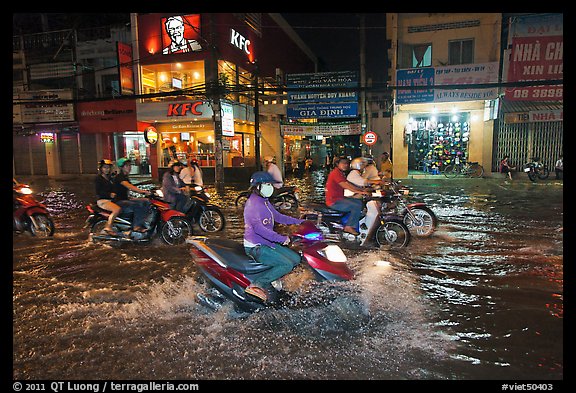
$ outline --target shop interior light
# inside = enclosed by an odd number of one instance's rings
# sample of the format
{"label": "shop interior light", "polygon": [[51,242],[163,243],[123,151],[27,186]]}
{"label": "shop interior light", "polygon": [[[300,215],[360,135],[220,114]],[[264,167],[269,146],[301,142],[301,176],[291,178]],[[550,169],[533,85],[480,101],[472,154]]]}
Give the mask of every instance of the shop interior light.
{"label": "shop interior light", "polygon": [[451,119],[453,123],[454,122],[457,122],[459,118],[458,115],[453,115]]}

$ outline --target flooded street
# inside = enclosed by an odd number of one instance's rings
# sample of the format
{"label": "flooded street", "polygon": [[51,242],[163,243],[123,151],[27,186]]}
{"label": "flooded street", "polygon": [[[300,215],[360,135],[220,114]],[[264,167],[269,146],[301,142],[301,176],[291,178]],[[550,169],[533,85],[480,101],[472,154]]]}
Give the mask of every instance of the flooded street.
{"label": "flooded street", "polygon": [[[294,298],[283,307],[266,309],[250,315],[236,311],[231,304],[213,312],[196,302],[196,294],[205,291],[186,245],[171,247],[156,239],[149,245],[126,245],[120,249],[88,241],[88,228],[82,228],[88,215],[85,205],[93,200],[92,176],[69,180],[25,179],[54,215],[56,231],[53,239],[35,239],[27,234],[13,235],[13,379],[97,379],[220,380],[300,379],[465,380],[473,379],[540,380],[563,380],[563,183],[555,180],[506,182],[502,179],[428,179],[403,181],[411,189],[410,200],[427,202],[441,221],[435,235],[425,239],[413,237],[408,247],[399,251],[344,249],[357,279],[345,283],[310,282],[303,265],[285,278]],[[221,195],[208,186],[213,202],[223,208],[227,222],[221,237],[242,240],[244,219],[234,206],[235,197],[245,186],[228,186]],[[289,179],[288,184],[299,185],[302,202],[323,201],[326,174],[318,170],[301,179]]]}

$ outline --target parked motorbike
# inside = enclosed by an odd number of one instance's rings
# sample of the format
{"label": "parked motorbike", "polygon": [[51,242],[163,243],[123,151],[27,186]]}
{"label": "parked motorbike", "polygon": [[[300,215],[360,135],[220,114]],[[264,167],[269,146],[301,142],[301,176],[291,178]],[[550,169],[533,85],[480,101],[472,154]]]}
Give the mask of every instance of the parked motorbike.
{"label": "parked motorbike", "polygon": [[[246,254],[242,243],[228,239],[208,239],[204,237],[190,237],[185,241],[191,245],[190,250],[193,261],[207,281],[210,287],[205,294],[198,294],[198,298],[201,303],[212,308],[219,308],[224,300],[228,299],[232,301],[244,311],[253,311],[274,304],[280,298],[282,291],[281,279],[272,283],[274,287],[269,293],[269,300],[266,305],[256,298],[245,293],[245,289],[252,283],[255,278],[267,271],[270,267],[257,262]],[[346,256],[338,245],[327,242],[324,238],[321,231],[311,222],[306,221],[299,225],[297,229],[291,236],[291,248],[300,253],[302,259],[313,272],[317,280],[340,281],[350,280],[355,276],[346,264],[347,260]]]}
{"label": "parked motorbike", "polygon": [[55,229],[53,221],[47,209],[46,205],[40,202],[34,197],[32,189],[28,185],[19,183],[13,180],[13,232],[19,233],[28,232],[33,236],[45,238],[53,236]]}
{"label": "parked motorbike", "polygon": [[[379,216],[374,223],[372,228],[368,228],[366,221],[366,208],[363,214],[356,229],[359,233],[357,236],[343,231],[345,225],[348,218],[348,214],[330,208],[324,204],[309,204],[309,211],[303,212],[301,218],[314,221],[327,238],[352,242],[364,246],[369,244],[374,241],[378,246],[382,246],[386,245],[395,248],[406,247],[409,243],[411,239],[410,230],[404,222],[402,217],[395,213],[379,209]],[[373,200],[381,200],[383,195],[379,190],[375,190],[370,197],[364,199],[365,206],[368,201]]]}
{"label": "parked motorbike", "polygon": [[[269,199],[278,211],[284,214],[291,213],[295,213],[298,211],[299,203],[299,199],[298,188],[295,186],[284,186],[275,191],[273,195]],[[250,195],[251,191],[246,189],[239,194],[235,201],[235,206],[240,209],[243,209],[246,202]]]}
{"label": "parked motorbike", "polygon": [[[183,211],[191,224],[197,223],[201,230],[205,232],[212,233],[224,230],[226,222],[224,215],[219,207],[210,203],[210,196],[202,186],[192,184],[190,187],[190,199],[184,208]],[[161,199],[163,198],[162,190],[155,190],[156,195]]]}
{"label": "parked motorbike", "polygon": [[172,245],[182,244],[188,236],[192,234],[192,227],[184,213],[171,209],[168,203],[167,203],[154,194],[152,194],[149,199],[151,205],[150,212],[144,224],[146,232],[142,232],[133,231],[133,213],[124,214],[121,212],[119,216],[114,219],[113,227],[118,233],[114,235],[108,234],[103,231],[110,213],[109,211],[101,209],[95,203],[85,206],[90,213],[86,221],[85,227],[90,227],[90,236],[93,242],[105,241],[115,245],[126,243],[148,243],[157,235],[166,243]]}
{"label": "parked motorbike", "polygon": [[549,169],[541,162],[538,157],[534,157],[531,162],[526,163],[524,166],[524,171],[532,182],[536,181],[536,177],[541,180],[544,180],[548,178],[550,173]]}
{"label": "parked motorbike", "polygon": [[398,215],[402,218],[404,223],[410,230],[413,235],[420,237],[428,237],[432,235],[438,226],[438,219],[434,212],[423,202],[407,203],[404,197],[409,194],[409,188],[401,184],[400,181],[391,181],[385,194],[382,198],[382,209]]}

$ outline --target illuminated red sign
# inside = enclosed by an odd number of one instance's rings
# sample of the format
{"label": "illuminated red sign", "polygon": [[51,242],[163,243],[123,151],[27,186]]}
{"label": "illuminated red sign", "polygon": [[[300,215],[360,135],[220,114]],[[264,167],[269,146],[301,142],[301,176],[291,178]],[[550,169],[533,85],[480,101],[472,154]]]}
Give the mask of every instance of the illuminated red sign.
{"label": "illuminated red sign", "polygon": [[162,52],[164,55],[180,53],[185,53],[197,51],[201,51],[202,47],[200,43],[200,14],[192,14],[190,15],[179,15],[162,18]]}
{"label": "illuminated red sign", "polygon": [[189,111],[193,115],[202,115],[202,112],[198,110],[198,106],[202,105],[204,103],[201,101],[196,101],[192,103],[183,103],[169,104],[168,108],[167,117],[178,116],[186,116]]}

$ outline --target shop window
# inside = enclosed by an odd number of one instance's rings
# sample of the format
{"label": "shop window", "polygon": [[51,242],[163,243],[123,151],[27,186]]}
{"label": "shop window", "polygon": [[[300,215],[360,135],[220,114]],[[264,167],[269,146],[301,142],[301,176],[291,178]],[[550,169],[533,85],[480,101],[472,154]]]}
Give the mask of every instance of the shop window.
{"label": "shop window", "polygon": [[[161,93],[182,90],[191,90],[203,88],[205,82],[204,61],[189,62],[150,65],[142,66],[142,89],[145,94]],[[176,94],[174,96],[158,97],[148,99],[155,101],[168,100],[172,100],[176,97],[179,99],[196,98],[190,95],[182,96]],[[200,89],[197,93],[201,93]]]}
{"label": "shop window", "polygon": [[455,115],[449,114],[412,116],[410,121],[405,128],[405,141],[408,146],[408,161],[409,169],[433,173],[441,173],[445,166],[453,163],[456,157],[466,161],[468,154],[468,142],[470,133],[468,113],[460,113]]}
{"label": "shop window", "polygon": [[449,65],[472,64],[474,61],[473,48],[474,50],[474,40],[472,39],[465,40],[449,41]]}
{"label": "shop window", "polygon": [[416,44],[414,45],[406,44],[402,46],[402,63],[400,68],[411,68],[428,67],[432,66],[432,46],[431,42],[426,44]]}

